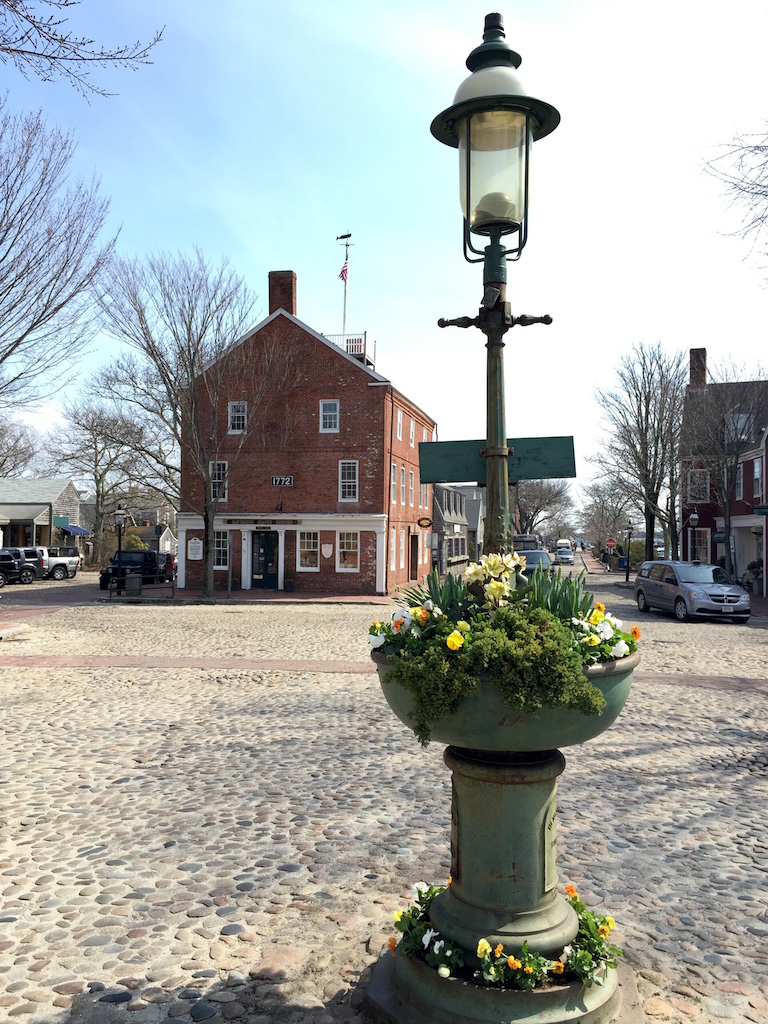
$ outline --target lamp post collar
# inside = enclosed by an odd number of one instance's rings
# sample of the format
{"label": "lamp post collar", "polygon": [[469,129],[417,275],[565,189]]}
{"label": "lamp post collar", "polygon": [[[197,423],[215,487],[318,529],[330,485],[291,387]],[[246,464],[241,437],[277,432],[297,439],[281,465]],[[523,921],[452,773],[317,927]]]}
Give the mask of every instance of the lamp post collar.
{"label": "lamp post collar", "polygon": [[474,49],[466,59],[466,66],[472,72],[484,67],[507,64],[516,69],[520,66],[522,59],[520,55],[513,50],[505,40],[503,17],[499,12],[486,15],[483,39],[483,43]]}

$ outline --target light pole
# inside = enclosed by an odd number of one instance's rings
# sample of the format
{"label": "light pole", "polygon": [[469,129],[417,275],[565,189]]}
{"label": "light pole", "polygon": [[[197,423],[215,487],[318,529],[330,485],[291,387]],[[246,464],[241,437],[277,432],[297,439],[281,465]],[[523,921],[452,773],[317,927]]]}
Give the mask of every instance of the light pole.
{"label": "light pole", "polygon": [[122,590],[121,569],[122,530],[125,523],[126,514],[121,502],[114,513],[114,522],[117,528],[118,536],[117,561],[116,580],[117,578],[117,590],[118,594]]}
{"label": "light pole", "polygon": [[[464,255],[468,262],[484,262],[484,294],[478,316],[438,321],[439,326],[477,327],[487,336],[487,443],[481,454],[486,458],[486,509],[483,551],[504,553],[513,551],[513,530],[509,513],[508,462],[503,369],[504,335],[514,324],[551,323],[551,317],[512,316],[506,298],[507,260],[519,258],[527,240],[530,154],[533,142],[553,132],[561,118],[554,106],[527,95],[515,73],[522,59],[506,42],[501,14],[488,14],[482,44],[471,52],[465,63],[472,74],[460,85],[452,105],[434,119],[430,131],[441,142],[459,150],[461,203],[464,216],[463,237]],[[489,240],[484,249],[475,248],[472,236],[484,236]]]}
{"label": "light pole", "polygon": [[627,546],[626,567],[625,582],[629,582],[630,566],[631,539],[632,535],[633,523],[629,519],[626,526],[627,534]]}
{"label": "light pole", "polygon": [[689,522],[691,529],[691,561],[696,561],[697,550],[696,535],[696,528],[698,524],[699,518],[697,511],[695,510],[689,517],[688,523]]}

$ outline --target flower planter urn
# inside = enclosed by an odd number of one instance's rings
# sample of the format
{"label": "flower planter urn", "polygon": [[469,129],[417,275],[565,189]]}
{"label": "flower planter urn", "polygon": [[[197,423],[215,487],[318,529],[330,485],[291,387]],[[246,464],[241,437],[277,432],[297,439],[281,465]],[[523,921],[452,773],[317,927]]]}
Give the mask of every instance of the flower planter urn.
{"label": "flower planter urn", "polygon": [[[638,653],[621,659],[586,667],[584,672],[602,692],[607,702],[601,715],[588,715],[563,707],[544,708],[532,715],[509,708],[489,679],[480,677],[476,693],[459,699],[456,710],[431,724],[431,739],[448,744],[443,757],[452,774],[451,839],[451,885],[432,902],[431,921],[441,936],[465,950],[465,962],[471,965],[478,940],[483,937],[493,946],[501,942],[506,952],[519,951],[525,941],[529,948],[555,960],[579,930],[575,912],[557,892],[556,840],[557,836],[556,780],[566,765],[559,748],[583,743],[599,735],[615,721],[628,698]],[[620,998],[615,971],[609,971],[605,983],[585,990],[579,985],[555,985],[547,994],[513,991],[492,991],[452,979],[443,979],[424,964],[397,955],[389,966],[379,965],[366,1005],[374,1020],[402,1024],[473,1024],[481,1022],[544,1021],[553,1024],[568,1022],[606,1022],[615,1018]],[[373,650],[382,691],[394,714],[411,727],[412,700],[409,691],[390,678],[392,669],[385,656]]]}

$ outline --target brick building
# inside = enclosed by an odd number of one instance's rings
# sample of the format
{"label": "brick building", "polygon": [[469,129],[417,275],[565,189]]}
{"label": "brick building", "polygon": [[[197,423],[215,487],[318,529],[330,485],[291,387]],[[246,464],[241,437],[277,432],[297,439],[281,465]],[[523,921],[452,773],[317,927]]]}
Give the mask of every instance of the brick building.
{"label": "brick building", "polygon": [[[237,346],[269,345],[290,354],[291,380],[276,382],[277,406],[229,466],[225,448],[213,474],[220,477],[218,510],[215,519],[215,586],[226,586],[231,571],[233,587],[348,594],[393,594],[412,581],[423,579],[430,569],[430,534],[424,524],[431,516],[432,486],[419,484],[418,443],[435,439],[436,422],[399,392],[387,379],[375,372],[370,354],[358,336],[340,340],[344,347],[318,333],[296,318],[296,276],[289,270],[269,274],[269,315]],[[182,456],[182,509],[178,517],[178,584],[181,589],[201,584],[203,518],[189,509],[199,507],[200,482]],[[249,410],[239,393],[231,393],[226,410],[232,452],[236,451]]]}

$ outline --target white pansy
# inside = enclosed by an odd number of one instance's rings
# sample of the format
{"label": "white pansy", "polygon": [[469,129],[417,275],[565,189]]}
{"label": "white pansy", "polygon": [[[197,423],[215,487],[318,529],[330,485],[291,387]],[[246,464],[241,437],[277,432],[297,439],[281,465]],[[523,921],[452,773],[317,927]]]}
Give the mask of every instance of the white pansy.
{"label": "white pansy", "polygon": [[392,615],[392,621],[393,629],[397,632],[406,632],[410,626],[412,619],[409,609],[405,608],[400,608]]}
{"label": "white pansy", "polygon": [[611,656],[615,659],[627,656],[630,652],[630,649],[624,640],[619,640],[611,650]]}
{"label": "white pansy", "polygon": [[427,930],[422,938],[422,942],[425,949],[428,949],[430,944],[434,938],[435,938],[440,934],[435,930],[431,928]]}
{"label": "white pansy", "polygon": [[427,891],[428,887],[425,882],[418,882],[413,885],[412,891],[412,895],[413,899],[418,899],[420,895]]}
{"label": "white pansy", "polygon": [[443,939],[440,939],[434,943],[433,950],[434,954],[439,954],[440,950],[444,945],[445,943]]}
{"label": "white pansy", "polygon": [[604,641],[612,639],[614,631],[610,623],[604,620],[598,624],[596,628],[597,635]]}
{"label": "white pansy", "polygon": [[386,641],[386,636],[383,634],[369,634],[368,639],[370,646],[374,649],[382,646]]}

